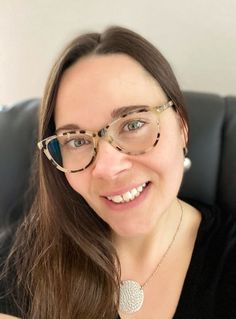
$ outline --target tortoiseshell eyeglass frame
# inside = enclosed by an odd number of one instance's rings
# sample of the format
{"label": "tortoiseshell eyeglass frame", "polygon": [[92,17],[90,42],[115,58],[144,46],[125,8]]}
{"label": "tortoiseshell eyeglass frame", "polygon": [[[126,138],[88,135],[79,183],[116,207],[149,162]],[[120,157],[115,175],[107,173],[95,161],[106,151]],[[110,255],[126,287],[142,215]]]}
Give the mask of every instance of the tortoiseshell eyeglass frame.
{"label": "tortoiseshell eyeglass frame", "polygon": [[[162,105],[153,107],[146,106],[139,109],[135,111],[131,111],[124,114],[120,116],[114,120],[98,131],[80,130],[82,129],[75,130],[71,130],[45,138],[37,143],[38,148],[43,151],[46,156],[53,165],[59,170],[65,173],[74,173],[82,171],[86,169],[94,160],[96,156],[99,139],[104,138],[116,149],[121,152],[130,155],[140,155],[145,153],[149,151],[156,146],[160,138],[159,125],[159,121],[158,124],[157,136],[155,141],[151,147],[142,151],[138,152],[130,152],[119,147],[115,142],[111,136],[109,136],[108,130],[111,125],[123,118],[131,114],[135,114],[135,113],[139,114],[143,112],[152,112],[158,115],[164,111],[168,108],[174,105],[174,104],[171,100],[166,103]],[[48,144],[54,139],[65,136],[69,138],[74,135],[79,133],[80,134],[85,134],[91,137],[93,141],[93,153],[90,155],[92,156],[90,162],[84,167],[80,169],[74,170],[66,169],[59,165],[53,158],[50,153],[48,148]]]}

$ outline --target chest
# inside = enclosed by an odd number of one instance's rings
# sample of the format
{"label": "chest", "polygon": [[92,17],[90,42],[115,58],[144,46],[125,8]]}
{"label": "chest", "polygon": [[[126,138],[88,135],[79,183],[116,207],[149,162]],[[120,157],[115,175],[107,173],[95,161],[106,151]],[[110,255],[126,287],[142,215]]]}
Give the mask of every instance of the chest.
{"label": "chest", "polygon": [[183,226],[183,232],[179,237],[179,241],[175,243],[175,247],[166,257],[164,262],[160,266],[158,270],[144,288],[144,301],[141,309],[131,315],[130,314],[120,313],[120,319],[141,319],[145,318],[152,319],[171,319],[174,317],[181,295],[186,277],[191,261],[201,217],[197,211],[195,211],[191,214],[189,214],[190,217]]}
{"label": "chest", "polygon": [[160,270],[144,288],[144,300],[142,308],[137,312],[132,314],[128,314],[120,313],[120,319],[141,319],[146,318],[151,319],[155,319],[159,318],[164,319],[170,319],[174,316],[176,309],[178,305],[186,275],[189,265],[191,258],[191,253],[190,255],[181,258],[173,257],[172,260],[169,260],[174,267],[163,267]]}

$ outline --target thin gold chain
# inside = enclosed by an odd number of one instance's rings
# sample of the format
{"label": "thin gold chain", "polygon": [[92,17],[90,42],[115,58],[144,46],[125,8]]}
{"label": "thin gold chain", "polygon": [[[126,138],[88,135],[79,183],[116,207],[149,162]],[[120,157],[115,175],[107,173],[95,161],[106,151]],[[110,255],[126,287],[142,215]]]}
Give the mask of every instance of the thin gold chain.
{"label": "thin gold chain", "polygon": [[180,228],[182,222],[183,216],[183,208],[181,203],[179,199],[178,202],[180,206],[181,210],[181,212],[180,219],[177,227],[173,237],[171,241],[163,255],[160,260],[152,274],[151,274],[141,287],[142,289],[147,285],[150,280],[156,273],[166,256],[167,255],[175,240],[178,232]]}

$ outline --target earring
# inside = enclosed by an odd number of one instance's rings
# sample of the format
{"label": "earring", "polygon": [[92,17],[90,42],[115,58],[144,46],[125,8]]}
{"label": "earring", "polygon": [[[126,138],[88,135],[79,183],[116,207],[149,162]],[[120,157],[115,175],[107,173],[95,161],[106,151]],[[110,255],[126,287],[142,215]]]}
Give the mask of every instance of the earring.
{"label": "earring", "polygon": [[184,155],[184,171],[188,171],[191,167],[192,163],[191,159],[188,157],[187,156],[188,151],[187,147],[184,147],[183,151]]}

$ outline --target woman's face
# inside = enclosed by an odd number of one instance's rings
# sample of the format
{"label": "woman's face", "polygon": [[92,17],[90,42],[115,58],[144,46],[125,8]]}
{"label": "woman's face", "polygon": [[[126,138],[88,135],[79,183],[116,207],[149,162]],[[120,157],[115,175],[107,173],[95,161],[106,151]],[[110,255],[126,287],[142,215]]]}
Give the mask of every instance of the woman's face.
{"label": "woman's face", "polygon": [[[100,140],[96,159],[86,170],[79,172],[66,174],[66,178],[73,189],[82,195],[87,202],[104,221],[109,224],[114,233],[123,237],[133,237],[147,234],[152,231],[161,216],[171,205],[175,201],[183,175],[183,148],[185,144],[185,139],[178,115],[171,107],[160,114],[160,139],[156,147],[143,155],[128,155],[120,152],[114,148],[106,140]],[[159,106],[168,101],[167,97],[156,81],[145,71],[141,65],[127,55],[120,54],[92,56],[81,59],[64,73],[60,84],[56,103],[55,116],[56,129],[69,124],[73,124],[83,129],[97,131],[113,120],[111,114],[114,110],[125,106],[140,105]],[[130,191],[139,192],[139,196],[128,202],[116,203],[111,200],[112,196],[125,194]]]}

